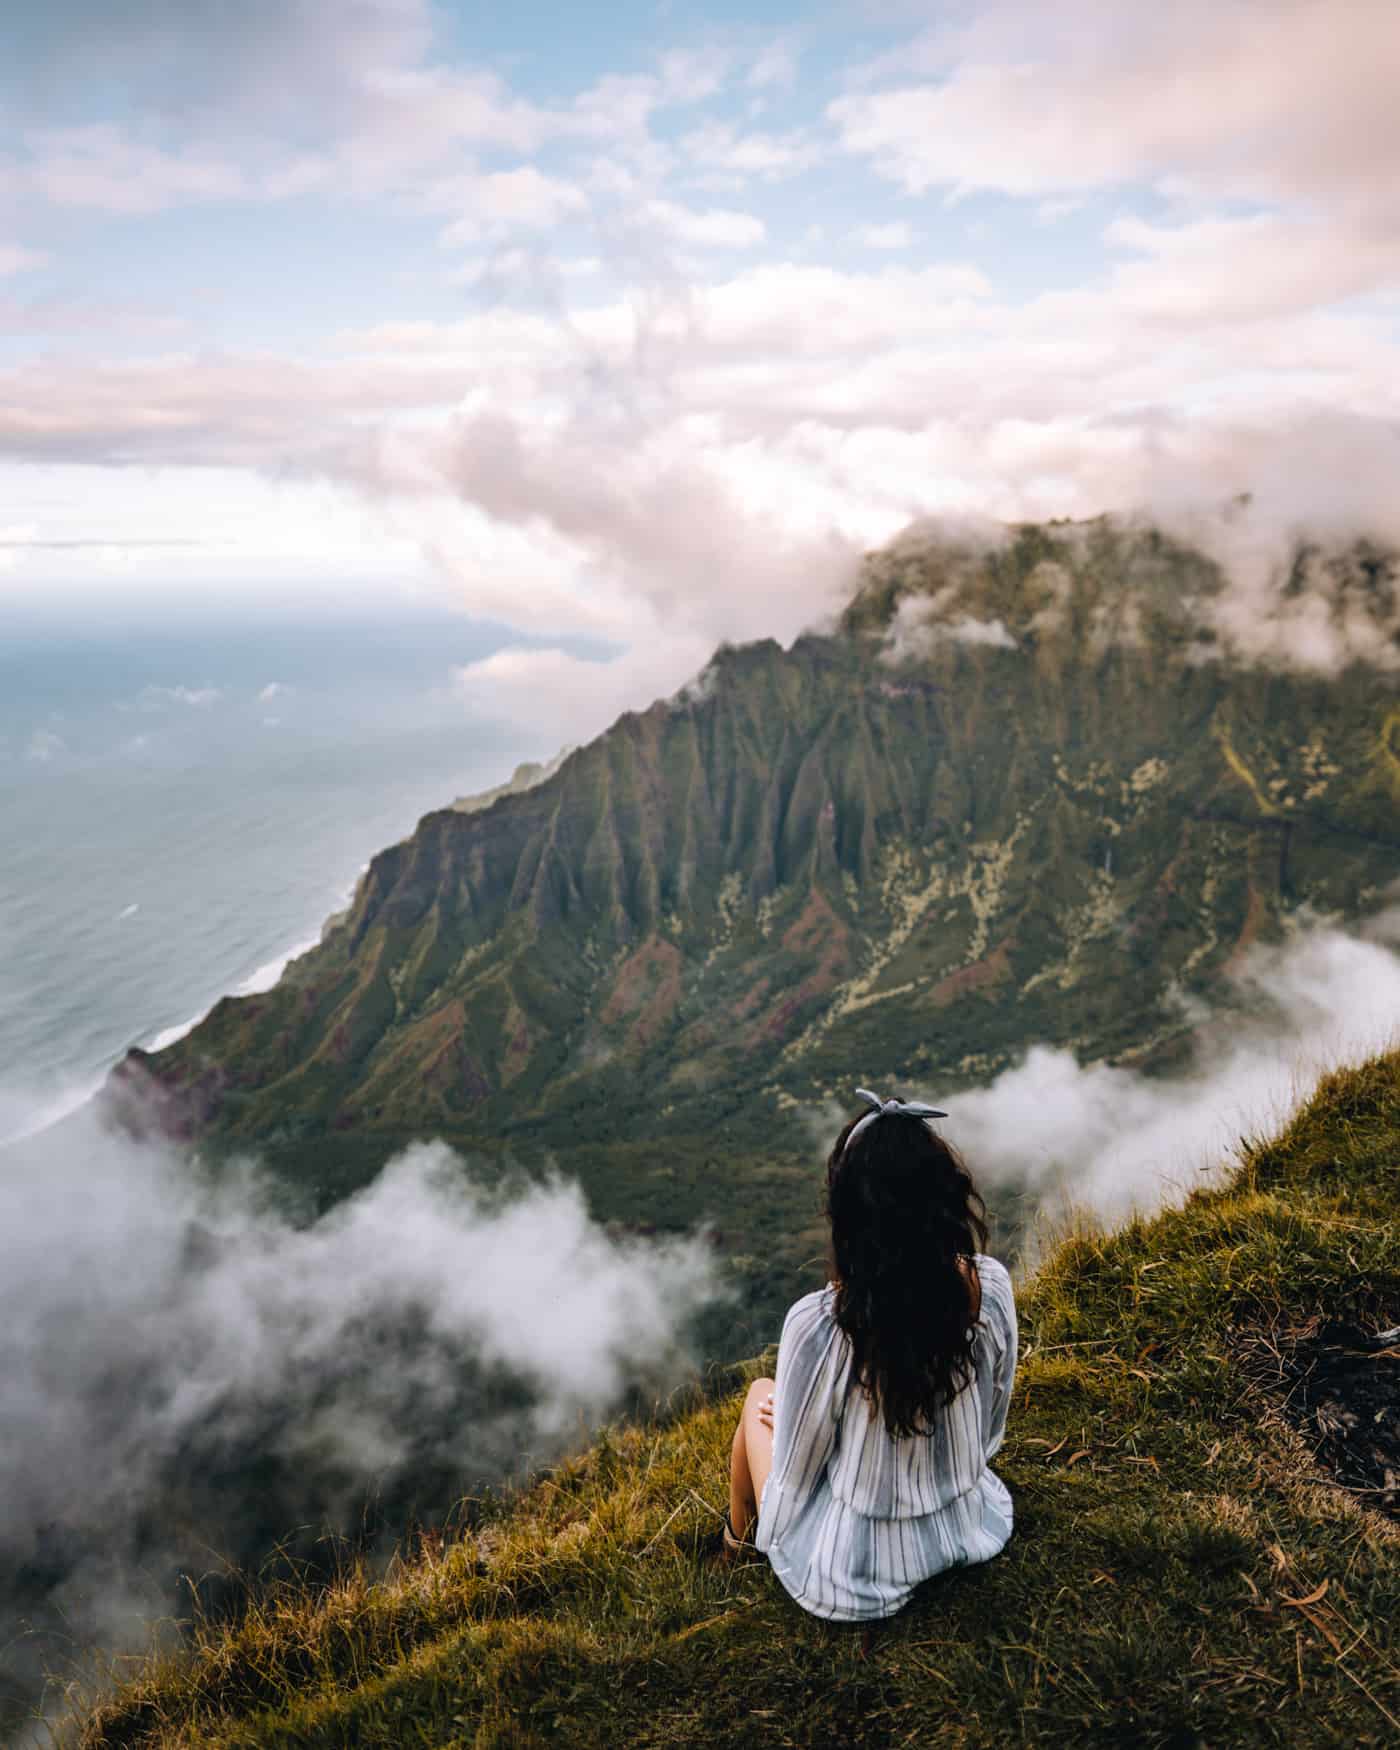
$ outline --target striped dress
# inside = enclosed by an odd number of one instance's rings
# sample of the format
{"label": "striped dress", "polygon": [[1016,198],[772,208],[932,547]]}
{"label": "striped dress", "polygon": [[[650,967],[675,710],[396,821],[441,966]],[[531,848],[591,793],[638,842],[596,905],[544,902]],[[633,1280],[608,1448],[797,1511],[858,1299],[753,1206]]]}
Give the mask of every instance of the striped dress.
{"label": "striped dress", "polygon": [[901,1609],[918,1583],[949,1567],[984,1561],[1001,1551],[1011,1535],[1013,1514],[1009,1492],[987,1465],[1002,1443],[1017,1358],[1017,1321],[1009,1274],[999,1261],[978,1253],[975,1260],[982,1298],[973,1349],[974,1375],[950,1405],[938,1412],[932,1433],[892,1439],[858,1387],[849,1391],[850,1344],[833,1319],[834,1286],[813,1292],[792,1305],[784,1322],[776,1365],[773,1462],[759,1504],[755,1541],[796,1603],[819,1617],[844,1621],[886,1617]]}

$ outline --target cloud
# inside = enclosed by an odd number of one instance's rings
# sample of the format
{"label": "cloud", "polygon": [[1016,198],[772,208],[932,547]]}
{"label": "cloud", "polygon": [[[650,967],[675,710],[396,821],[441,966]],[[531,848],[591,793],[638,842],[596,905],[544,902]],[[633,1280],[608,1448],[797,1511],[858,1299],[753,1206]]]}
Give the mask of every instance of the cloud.
{"label": "cloud", "polygon": [[116,549],[199,549],[207,544],[196,540],[161,537],[139,538],[122,533],[106,536],[61,537],[45,538],[28,535],[12,535],[9,530],[0,531],[0,549],[7,552],[68,551],[89,551],[106,552]]}
{"label": "cloud", "polygon": [[434,210],[455,209],[462,213],[441,232],[440,241],[445,247],[456,247],[511,230],[552,228],[571,215],[586,211],[589,203],[581,188],[526,165],[507,171],[478,174],[436,185],[425,192],[424,203]]}
{"label": "cloud", "polygon": [[947,639],[952,642],[995,648],[1017,649],[1017,643],[1000,619],[981,621],[971,617],[965,616],[950,623],[946,630]]}
{"label": "cloud", "polygon": [[763,221],[752,214],[721,209],[697,211],[672,201],[657,199],[647,202],[642,213],[642,221],[649,227],[680,243],[703,248],[740,249],[754,247],[763,241],[766,233]]}
{"label": "cloud", "polygon": [[[264,359],[169,360],[91,371],[53,361],[13,375],[0,441],[29,454],[41,426],[44,448],[80,445],[111,457],[255,463],[263,459],[364,492],[405,550],[416,544],[470,609],[540,633],[589,632],[663,653],[665,638],[791,636],[830,610],[850,581],[855,553],[922,515],[973,512],[1008,521],[1140,507],[1223,539],[1209,508],[1236,491],[1256,494],[1248,524],[1263,579],[1307,528],[1400,536],[1393,491],[1400,375],[1376,367],[1386,348],[1361,322],[1264,318],[1212,328],[1208,314],[1178,352],[1163,344],[1159,318],[1125,314],[1094,294],[1056,295],[1012,311],[993,302],[976,270],[953,262],[934,269],[863,274],[763,265],[702,288],[586,307],[563,320],[499,307],[449,324],[399,324],[340,338],[338,358],[314,367]],[[1271,386],[1269,372],[1300,369],[1353,412]],[[1227,393],[1231,372],[1243,372],[1244,395]]]}
{"label": "cloud", "polygon": [[36,728],[32,732],[26,745],[25,755],[27,759],[36,763],[46,763],[67,752],[67,745],[63,737],[56,732],[43,728]]}
{"label": "cloud", "polygon": [[[258,0],[228,64],[190,73],[200,108],[181,111],[180,77],[228,33],[212,6],[130,1],[93,33],[167,46],[155,62],[125,49],[111,65],[133,95],[122,115],[62,117],[14,154],[9,170],[80,191],[89,176],[114,178],[113,200],[165,200],[233,168],[245,198],[385,195],[473,258],[429,273],[470,292],[459,320],[398,317],[319,339],[316,350],[128,347],[103,359],[54,348],[0,369],[0,456],[184,471],[186,516],[195,521],[201,470],[241,471],[311,490],[373,526],[376,568],[387,574],[420,553],[472,608],[558,641],[577,631],[683,650],[694,636],[789,635],[827,610],[851,554],[927,514],[1026,518],[1205,503],[1254,490],[1257,520],[1302,525],[1344,497],[1381,533],[1397,520],[1386,485],[1400,419],[1400,352],[1386,298],[1400,274],[1400,249],[1379,176],[1304,185],[1326,129],[1372,115],[1379,74],[1359,65],[1376,11],[1349,6],[1357,48],[1316,67],[1317,111],[1301,112],[1296,74],[1320,39],[1319,8],[1294,0],[1280,11],[1281,70],[1258,51],[1257,14],[1192,1],[1167,24],[1072,0],[1064,34],[1027,4],[980,8],[924,34],[887,63],[854,70],[834,113],[849,148],[944,193],[1022,178],[1042,218],[1109,186],[1121,192],[1080,282],[1039,293],[998,285],[996,265],[963,255],[854,269],[781,259],[781,228],[758,197],[833,149],[817,127],[750,128],[754,105],[788,78],[791,42],[759,77],[762,41],[670,56],[546,101],[524,102],[497,71],[451,62],[427,6],[368,0],[335,32],[326,5],[299,0],[287,17]],[[827,237],[932,252],[947,226],[840,214]],[[25,53],[59,58],[61,33],[38,25]],[[1292,164],[1287,201],[1247,182]],[[965,121],[970,132],[928,129],[928,105]],[[912,106],[908,140],[887,128],[894,101]],[[246,564],[247,533],[207,566]],[[307,67],[319,31],[334,39],[325,67]],[[1239,104],[1200,101],[1227,79]],[[1311,145],[1276,139],[1288,115]]]}
{"label": "cloud", "polygon": [[1035,209],[1035,222],[1039,225],[1052,225],[1082,208],[1084,204],[1083,198],[1068,197],[1047,199],[1038,202]]}
{"label": "cloud", "polygon": [[987,1087],[946,1096],[948,1137],[966,1152],[975,1177],[989,1188],[1019,1185],[1050,1207],[1077,1205],[1115,1223],[1135,1209],[1147,1212],[1182,1196],[1230,1163],[1242,1139],[1266,1137],[1282,1124],[1323,1072],[1395,1046],[1400,1033],[1400,912],[1389,911],[1355,934],[1307,913],[1296,921],[1287,942],[1253,946],[1234,975],[1231,1007],[1200,1019],[1195,1065],[1185,1076],[1153,1077],[1102,1063],[1079,1065],[1072,1052],[1039,1045]]}
{"label": "cloud", "polygon": [[[918,515],[974,512],[1008,521],[1140,507],[1165,515],[1253,491],[1252,526],[1286,536],[1320,522],[1392,539],[1400,530],[1391,483],[1400,419],[1396,341],[1382,317],[1321,307],[1293,311],[1194,294],[1166,300],[1150,278],[1062,291],[1007,304],[972,263],[868,272],[766,262],[698,284],[656,276],[605,300],[533,311],[499,303],[450,322],[395,322],[334,337],[316,362],[266,355],[170,355],[97,364],[51,356],[0,373],[0,450],[31,461],[46,456],[263,471],[358,491],[402,551],[423,551],[471,608],[535,630],[611,637],[791,635],[828,609],[853,550],[889,537]],[[1120,224],[1118,242],[1152,249],[1142,265],[1169,277],[1174,247],[1188,266],[1228,243],[1239,282],[1254,232],[1232,225],[1179,240]],[[323,512],[349,524],[347,503],[325,487]],[[224,531],[241,553],[246,522]]]}
{"label": "cloud", "polygon": [[1178,225],[1157,225],[1126,214],[1111,222],[1103,234],[1110,247],[1135,253],[1141,259],[1115,266],[1109,288],[1117,309],[1162,324],[1187,328],[1264,320],[1378,292],[1400,281],[1400,228],[1388,235],[1364,229],[1342,235],[1331,221],[1259,214],[1244,218],[1205,218]]}
{"label": "cloud", "polygon": [[[33,9],[7,42],[12,114],[29,122],[14,132],[17,148],[0,166],[0,188],[121,214],[210,199],[276,200],[312,192],[359,196],[406,188],[465,144],[529,152],[569,122],[517,98],[490,68],[450,66],[437,57],[433,13],[426,0],[249,0],[233,15],[215,0],[125,0],[109,7],[97,0],[61,0],[39,12]],[[93,119],[99,93],[107,94],[113,113]],[[75,92],[83,97],[76,122],[65,117]],[[199,149],[190,150],[191,124],[198,124]]]}
{"label": "cloud", "polygon": [[[412,203],[434,179],[470,177],[463,151],[534,154],[559,146],[640,148],[655,112],[700,101],[717,92],[727,66],[722,53],[663,52],[649,72],[602,78],[567,101],[544,105],[519,97],[494,68],[451,59],[429,0],[248,0],[234,16],[216,0],[126,0],[108,7],[91,0],[60,0],[9,37],[0,90],[14,119],[10,150],[0,157],[0,194],[132,216],[205,201],[279,201],[315,195],[337,200],[402,196]],[[528,164],[514,171],[476,173],[476,190],[500,209],[493,223],[540,223],[546,201],[564,198],[525,186],[527,173],[554,180]]]}
{"label": "cloud", "polygon": [[752,89],[761,91],[776,88],[786,90],[791,88],[797,80],[798,52],[793,43],[785,39],[778,39],[765,47],[752,62],[745,77],[745,83]]}
{"label": "cloud", "polygon": [[[1247,495],[1214,504],[1202,499],[1198,477],[1188,474],[1182,496],[1174,500],[1164,479],[1152,512],[1132,511],[1112,517],[1118,530],[1129,534],[1150,525],[1216,562],[1225,588],[1190,604],[1195,622],[1215,637],[1196,648],[1191,660],[1204,664],[1227,660],[1336,676],[1353,663],[1392,672],[1400,669],[1400,548],[1393,519],[1386,530],[1373,511],[1387,459],[1382,455],[1358,455],[1348,494],[1329,504],[1324,491],[1305,496],[1298,485],[1317,441],[1301,435],[1296,441],[1299,474],[1281,466],[1275,478],[1257,468],[1263,498]],[[924,660],[949,641],[1015,649],[1018,643],[1000,618],[986,622],[968,615],[956,580],[927,596],[906,596],[896,608],[880,655],[887,664]],[[947,518],[916,522],[894,545],[929,543],[972,559],[994,550],[1007,534],[1006,526]],[[1136,637],[1135,579],[1126,571],[1121,580],[1127,609],[1110,634],[1118,642]],[[1058,531],[1071,547],[1084,539],[1085,525]],[[1043,610],[1037,621],[1059,614],[1057,608]],[[1085,637],[1108,635],[1091,627]]]}
{"label": "cloud", "polygon": [[811,135],[798,129],[782,134],[738,130],[733,124],[710,121],[681,137],[682,164],[707,185],[741,188],[751,178],[774,181],[805,172],[820,162],[825,154],[823,146]]}
{"label": "cloud", "polygon": [[20,108],[52,111],[74,93],[102,85],[122,95],[125,105],[176,118],[197,117],[216,127],[234,117],[251,126],[303,127],[309,114],[345,117],[362,98],[372,76],[421,64],[431,47],[431,16],[425,0],[357,0],[338,6],[327,0],[243,0],[235,17],[217,0],[54,0],[43,8],[22,8],[7,31],[7,79]]}
{"label": "cloud", "polygon": [[[941,604],[937,598],[904,597],[898,604],[880,653],[881,661],[891,665],[924,661],[941,645],[952,643],[1014,650],[1020,648],[1002,620],[983,621],[965,614],[948,617],[940,613]],[[994,537],[989,536],[976,544],[987,547],[994,545]]]}
{"label": "cloud", "polygon": [[[277,467],[312,448],[349,416],[439,404],[455,390],[438,369],[406,360],[386,360],[368,368],[304,361],[273,354],[202,352],[97,360],[47,355],[0,373],[7,399],[0,409],[0,451],[34,460],[164,461],[183,466]],[[459,366],[458,393],[467,381],[465,366]]]}
{"label": "cloud", "polygon": [[957,194],[983,189],[1037,197],[1151,181],[1169,193],[1258,201],[1323,200],[1395,215],[1392,167],[1400,155],[1400,117],[1392,97],[1400,72],[1400,38],[1390,0],[1185,0],[1168,10],[1140,9],[1130,15],[1110,0],[1069,0],[1049,13],[1029,0],[1001,0],[960,27],[940,26],[861,73],[862,82],[897,81],[890,88],[854,90],[827,107],[846,147],[913,194],[939,187]]}
{"label": "cloud", "polygon": [[163,309],[137,299],[89,295],[78,297],[54,295],[30,295],[26,297],[0,297],[0,329],[13,338],[33,335],[101,338],[103,342],[138,341],[148,344],[189,331],[188,313]]}
{"label": "cloud", "polygon": [[462,263],[451,271],[448,278],[455,284],[481,288],[492,298],[518,307],[541,302],[553,311],[562,307],[568,282],[596,278],[605,267],[601,256],[558,256],[543,247],[501,244],[492,248],[490,253]]}
{"label": "cloud", "polygon": [[[684,423],[654,427],[645,415],[584,398],[550,428],[498,411],[462,416],[431,437],[396,440],[346,454],[345,464],[371,490],[454,496],[497,523],[524,533],[543,531],[573,558],[587,593],[614,607],[608,623],[593,628],[628,637],[756,636],[784,627],[793,633],[838,605],[854,581],[855,547],[837,532],[793,523],[781,502],[781,483],[773,483],[767,500],[752,467],[744,479]],[[515,581],[464,577],[476,605],[516,595],[515,623],[529,610]]]}
{"label": "cloud", "polygon": [[28,138],[31,157],[26,161],[0,161],[0,195],[38,197],[59,207],[94,207],[118,215],[146,214],[189,202],[245,198],[254,188],[244,171],[229,161],[131,140],[112,124],[92,124],[87,126],[33,132]]}
{"label": "cloud", "polygon": [[182,684],[172,686],[160,685],[149,685],[142,690],[139,702],[148,707],[157,707],[164,704],[179,704],[199,709],[206,709],[219,701],[223,696],[222,689],[215,687],[189,687]]}
{"label": "cloud", "polygon": [[247,1163],[210,1177],[169,1151],[102,1131],[90,1110],[0,1156],[0,1413],[6,1433],[6,1486],[0,1506],[0,1568],[8,1575],[0,1615],[0,1662],[13,1682],[34,1683],[38,1664],[99,1642],[109,1653],[146,1645],[148,1620],[175,1610],[177,1573],[207,1574],[213,1553],[251,1564],[298,1525],[353,1531],[371,1495],[393,1504],[413,1481],[442,1493],[415,1497],[422,1512],[445,1511],[466,1491],[557,1456],[636,1389],[666,1391],[690,1371],[689,1321],[718,1291],[710,1248],[699,1239],[615,1240],[591,1219],[578,1185],[555,1178],[492,1183],[439,1144],[417,1144],[391,1162],[367,1188],[309,1225],[289,1221],[267,1181]]}
{"label": "cloud", "polygon": [[17,245],[0,245],[0,278],[36,269],[45,265],[50,260],[46,253]]}
{"label": "cloud", "polygon": [[508,646],[486,658],[453,670],[454,683],[477,717],[495,717],[545,738],[549,745],[580,744],[601,733],[625,711],[639,709],[682,690],[709,657],[713,647],[705,637],[654,637],[639,641],[635,648],[611,660],[586,660],[562,649]]}
{"label": "cloud", "polygon": [[862,226],[852,233],[853,240],[866,248],[882,250],[901,250],[911,247],[914,241],[914,234],[910,225],[904,221]]}
{"label": "cloud", "polygon": [[[1159,523],[1217,560],[1230,586],[1209,604],[1206,616],[1219,634],[1224,650],[1271,664],[1336,675],[1353,662],[1393,670],[1400,667],[1400,615],[1397,611],[1394,523],[1378,516],[1374,494],[1385,456],[1355,453],[1350,480],[1340,465],[1330,479],[1333,501],[1315,485],[1309,498],[1294,498],[1306,476],[1310,446],[1296,433],[1293,457],[1282,445],[1274,450],[1272,475],[1259,470],[1263,500],[1206,511],[1198,502],[1162,503]],[[1374,582],[1366,577],[1354,544],[1358,536],[1377,540],[1373,562],[1389,549],[1389,588],[1383,570]],[[1305,516],[1296,509],[1299,501],[1311,504]]]}
{"label": "cloud", "polygon": [[654,82],[659,103],[682,106],[696,104],[719,93],[731,66],[732,54],[720,40],[702,46],[664,50],[658,56],[658,72]]}

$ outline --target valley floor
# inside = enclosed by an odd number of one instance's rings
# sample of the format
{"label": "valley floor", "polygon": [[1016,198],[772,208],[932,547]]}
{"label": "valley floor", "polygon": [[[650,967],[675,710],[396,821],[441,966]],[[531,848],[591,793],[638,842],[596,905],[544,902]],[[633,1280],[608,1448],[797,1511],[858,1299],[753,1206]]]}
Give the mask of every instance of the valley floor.
{"label": "valley floor", "polygon": [[1158,1746],[1380,1746],[1400,1738],[1400,1535],[1393,1486],[1369,1484],[1391,1440],[1393,1356],[1373,1355],[1371,1424],[1347,1425],[1344,1401],[1321,1410],[1290,1367],[1300,1349],[1342,1322],[1364,1334],[1400,1324],[1400,1052],[1330,1076],[1281,1137],[1248,1147],[1231,1174],[1181,1207],[1108,1236],[1085,1230],[1062,1240],[1019,1294],[1023,1364],[999,1470],[1014,1495],[1017,1531],[1000,1558],[932,1581],[902,1615],[867,1632],[809,1619],[791,1603],[761,1557],[731,1568],[713,1559],[743,1378],[662,1425],[618,1427],[518,1497],[493,1504],[454,1541],[424,1545],[380,1584],[355,1576],[316,1596],[287,1589],[255,1600],[236,1630],[209,1629],[190,1657],[150,1665],[73,1725],[85,1746],[470,1746],[477,1750],[533,1750],[537,1746]]}

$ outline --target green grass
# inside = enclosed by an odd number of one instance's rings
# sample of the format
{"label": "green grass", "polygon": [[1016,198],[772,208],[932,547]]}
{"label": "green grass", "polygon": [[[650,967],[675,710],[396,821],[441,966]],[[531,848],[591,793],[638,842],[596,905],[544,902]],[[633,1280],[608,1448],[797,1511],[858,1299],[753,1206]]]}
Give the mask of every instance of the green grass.
{"label": "green grass", "polygon": [[241,1625],[203,1629],[191,1654],[148,1665],[74,1725],[86,1746],[581,1746],[1383,1745],[1400,1735],[1400,1529],[1325,1477],[1259,1376],[1257,1336],[1324,1314],[1396,1324],[1400,1311],[1400,1052],[1330,1076],[1280,1137],[1248,1148],[1222,1185],[1109,1236],[1082,1226],[1057,1243],[1019,1297],[1024,1355],[999,1470],[1014,1494],[1018,1528],[1001,1557],[930,1581],[903,1614],[868,1631],[813,1620],[791,1603],[761,1558],[728,1567],[712,1559],[742,1381],[660,1424],[616,1427],[528,1490],[474,1511],[472,1529],[420,1549],[377,1583],[357,1573],[316,1594],[289,1586],[253,1597]]}

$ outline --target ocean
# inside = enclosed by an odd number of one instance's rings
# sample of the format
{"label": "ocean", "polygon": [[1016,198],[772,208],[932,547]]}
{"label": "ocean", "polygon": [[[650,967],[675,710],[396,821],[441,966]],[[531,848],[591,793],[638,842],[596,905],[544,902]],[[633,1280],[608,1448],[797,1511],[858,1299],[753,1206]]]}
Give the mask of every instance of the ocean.
{"label": "ocean", "polygon": [[0,621],[0,1142],[24,1134],[83,1101],[130,1044],[157,1045],[192,1024],[221,995],[268,987],[290,955],[315,941],[325,918],[343,906],[371,855],[410,832],[423,813],[503,780],[519,761],[555,751],[476,709],[453,672],[505,643],[503,629],[439,613],[402,621],[247,624],[193,618],[175,625],[102,628]]}

